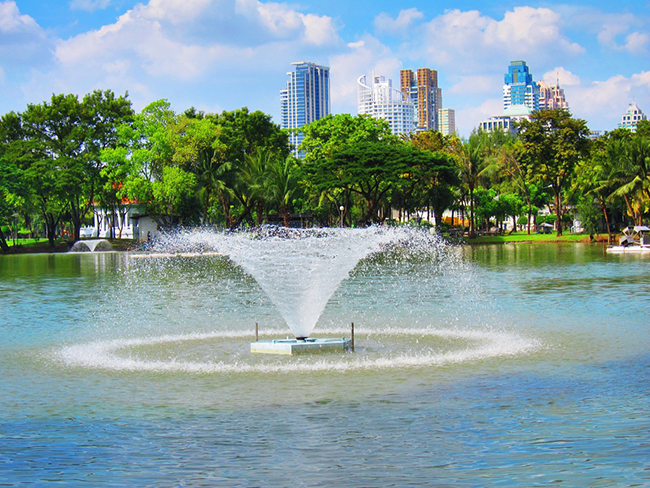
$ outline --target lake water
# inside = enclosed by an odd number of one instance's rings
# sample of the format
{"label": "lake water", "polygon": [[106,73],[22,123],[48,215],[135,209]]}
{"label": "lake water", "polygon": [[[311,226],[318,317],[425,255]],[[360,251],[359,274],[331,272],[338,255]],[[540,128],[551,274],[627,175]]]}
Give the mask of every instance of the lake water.
{"label": "lake water", "polygon": [[0,256],[0,486],[184,487],[325,486],[376,487],[399,486],[650,486],[650,257],[603,254],[599,245],[512,245],[455,247],[444,262],[421,260],[396,263],[379,257],[360,264],[332,297],[313,336],[349,336],[349,322],[356,322],[356,353],[287,358],[250,355],[247,351],[257,322],[264,337],[288,335],[287,327],[255,281],[223,257],[136,260],[123,253]]}

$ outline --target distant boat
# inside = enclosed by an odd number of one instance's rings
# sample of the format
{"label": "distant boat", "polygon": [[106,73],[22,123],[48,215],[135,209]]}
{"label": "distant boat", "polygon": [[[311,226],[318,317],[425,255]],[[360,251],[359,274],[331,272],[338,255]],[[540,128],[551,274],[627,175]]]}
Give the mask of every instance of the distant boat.
{"label": "distant boat", "polygon": [[611,253],[631,253],[650,252],[650,228],[644,225],[640,226],[628,227],[623,230],[623,236],[619,240],[619,245],[615,246],[609,246],[606,250]]}

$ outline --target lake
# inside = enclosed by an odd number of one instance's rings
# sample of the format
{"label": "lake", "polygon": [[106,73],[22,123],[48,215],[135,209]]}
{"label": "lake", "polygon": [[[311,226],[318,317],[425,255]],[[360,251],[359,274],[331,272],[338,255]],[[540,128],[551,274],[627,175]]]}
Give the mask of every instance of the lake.
{"label": "lake", "polygon": [[598,244],[509,244],[453,247],[440,259],[393,260],[381,256],[363,260],[333,295],[317,325],[313,336],[349,336],[349,322],[355,322],[357,352],[300,357],[251,356],[248,350],[257,322],[264,337],[289,336],[285,322],[252,277],[225,258],[216,256],[137,260],[124,253],[95,253],[0,256],[0,486],[186,487],[317,486],[383,487],[390,486],[650,486],[650,260],[647,256],[605,255]]}

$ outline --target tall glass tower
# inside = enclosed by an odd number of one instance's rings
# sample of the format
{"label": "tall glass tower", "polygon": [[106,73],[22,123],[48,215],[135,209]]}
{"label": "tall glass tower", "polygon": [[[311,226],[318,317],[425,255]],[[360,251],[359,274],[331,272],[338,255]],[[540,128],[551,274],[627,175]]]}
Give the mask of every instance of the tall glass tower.
{"label": "tall glass tower", "polygon": [[525,61],[512,61],[507,72],[504,77],[503,96],[504,111],[513,105],[523,105],[527,107],[532,111],[539,110],[539,102],[540,94],[539,87],[533,80]]}
{"label": "tall glass tower", "polygon": [[[286,129],[299,129],[312,122],[330,114],[330,80],[329,67],[322,66],[307,62],[293,62],[294,71],[288,72],[289,79],[287,82],[286,89],[280,90],[281,104],[281,128]],[[297,148],[305,136],[300,132],[291,132],[290,141],[293,147],[294,154],[298,155]]]}

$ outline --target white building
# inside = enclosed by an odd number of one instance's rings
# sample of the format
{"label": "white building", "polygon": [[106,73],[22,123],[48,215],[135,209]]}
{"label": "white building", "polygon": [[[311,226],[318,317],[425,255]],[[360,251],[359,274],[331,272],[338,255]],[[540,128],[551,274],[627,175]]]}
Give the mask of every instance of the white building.
{"label": "white building", "polygon": [[388,122],[393,134],[409,134],[414,132],[416,127],[415,118],[415,104],[412,99],[400,91],[392,88],[392,81],[381,75],[372,77],[372,86],[367,86],[366,75],[358,77],[358,115],[366,114],[378,119],[382,119]]}
{"label": "white building", "polygon": [[636,104],[637,103],[633,102],[629,105],[628,109],[621,119],[621,122],[618,127],[631,130],[634,132],[636,130],[638,122],[643,120],[647,120],[647,116],[643,112]]}
{"label": "white building", "polygon": [[491,132],[497,130],[502,130],[513,133],[517,133],[516,123],[517,123],[523,120],[529,120],[533,110],[524,105],[511,105],[500,115],[489,118],[480,122],[479,125],[479,130],[486,132]]}
{"label": "white building", "polygon": [[142,205],[133,205],[123,208],[121,212],[115,211],[113,212],[95,205],[93,220],[93,226],[85,227],[81,228],[81,236],[86,237],[109,238],[136,239],[143,241],[151,239],[158,236],[159,232],[158,225],[152,217],[144,213],[144,209]]}
{"label": "white building", "polygon": [[439,108],[438,111],[438,131],[444,135],[453,135],[456,133],[455,118],[455,110],[448,108]]}

